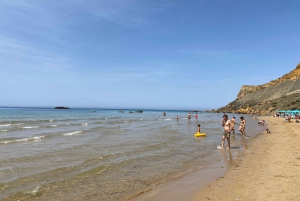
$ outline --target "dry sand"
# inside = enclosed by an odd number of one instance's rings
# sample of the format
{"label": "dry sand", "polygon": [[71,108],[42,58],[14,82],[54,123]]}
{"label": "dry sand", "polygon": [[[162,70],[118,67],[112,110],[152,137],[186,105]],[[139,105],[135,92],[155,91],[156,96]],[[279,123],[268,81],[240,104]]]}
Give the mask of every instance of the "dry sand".
{"label": "dry sand", "polygon": [[193,200],[201,201],[210,200],[231,200],[257,201],[274,200],[279,201],[284,200],[300,200],[300,123],[284,123],[282,118],[264,117],[263,118],[268,121],[268,127],[271,131],[270,135],[265,132],[257,136],[257,137],[252,143],[233,163],[229,168],[224,177],[221,177],[215,181],[207,185],[197,193]]}

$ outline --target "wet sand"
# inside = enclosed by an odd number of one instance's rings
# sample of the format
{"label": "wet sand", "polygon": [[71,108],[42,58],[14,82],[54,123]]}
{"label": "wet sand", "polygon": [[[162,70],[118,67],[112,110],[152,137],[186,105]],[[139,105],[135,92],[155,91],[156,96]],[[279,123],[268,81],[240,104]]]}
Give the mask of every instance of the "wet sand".
{"label": "wet sand", "polygon": [[300,200],[300,141],[300,123],[284,123],[282,118],[264,117],[260,117],[260,119],[264,119],[268,121],[268,127],[272,133],[268,134],[264,132],[256,137],[252,143],[233,163],[228,169],[224,177],[220,177],[215,181],[207,185],[199,191],[196,194],[192,200],[198,201],[209,200],[243,200],[247,201],[268,200]]}
{"label": "wet sand", "polygon": [[201,167],[198,169],[191,172],[187,172],[187,174],[172,180],[164,182],[154,187],[150,191],[146,192],[134,197],[129,201],[154,201],[158,200],[169,201],[173,201],[192,200],[195,194],[208,183],[215,180],[220,177],[223,176],[226,171],[226,165],[223,160],[221,160],[218,153],[217,153],[209,157],[210,163],[205,166]]}

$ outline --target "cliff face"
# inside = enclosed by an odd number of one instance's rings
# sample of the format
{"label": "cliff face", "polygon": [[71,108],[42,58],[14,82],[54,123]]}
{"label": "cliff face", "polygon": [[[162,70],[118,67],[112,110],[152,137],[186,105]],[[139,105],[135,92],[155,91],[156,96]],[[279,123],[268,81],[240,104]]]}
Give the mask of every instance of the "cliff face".
{"label": "cliff face", "polygon": [[237,99],[230,103],[228,105],[217,110],[217,112],[222,112],[245,113],[269,113],[279,109],[300,109],[300,63],[294,70],[290,72],[275,80],[273,80],[265,84],[256,86],[243,85],[240,91],[237,96]]}

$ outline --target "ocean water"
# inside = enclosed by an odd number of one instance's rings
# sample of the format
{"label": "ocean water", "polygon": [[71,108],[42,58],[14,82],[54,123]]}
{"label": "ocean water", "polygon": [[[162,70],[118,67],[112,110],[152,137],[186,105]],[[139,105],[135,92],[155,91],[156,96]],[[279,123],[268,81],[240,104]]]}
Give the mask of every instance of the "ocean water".
{"label": "ocean water", "polygon": [[[163,116],[162,111],[146,110],[142,113],[131,113],[127,110],[89,109],[80,109],[58,110],[47,108],[0,108],[0,199],[7,200],[104,200],[125,200],[150,189],[154,186],[162,182],[179,177],[194,169],[205,166],[203,160],[218,151],[217,146],[221,144],[222,129],[221,124],[223,114],[200,113],[198,122],[192,115],[192,121],[188,122],[186,111],[166,111],[167,115]],[[247,121],[246,133],[250,139],[262,130],[250,116],[244,115]],[[194,138],[193,134],[197,131],[197,124],[201,124],[201,132],[206,132],[208,137]],[[237,145],[246,140],[238,132],[232,140],[233,146]],[[242,150],[243,146],[236,146],[234,152]],[[234,114],[229,114],[230,119]],[[178,114],[179,120],[175,120]],[[236,115],[239,122],[239,115]]]}

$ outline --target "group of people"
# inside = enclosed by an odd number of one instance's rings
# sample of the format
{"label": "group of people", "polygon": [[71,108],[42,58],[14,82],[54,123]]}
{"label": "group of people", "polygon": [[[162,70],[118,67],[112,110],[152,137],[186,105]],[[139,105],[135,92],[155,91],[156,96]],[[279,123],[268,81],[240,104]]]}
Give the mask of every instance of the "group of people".
{"label": "group of people", "polygon": [[[192,114],[188,113],[188,120],[190,123],[191,119],[191,115]],[[196,113],[195,115],[195,119],[198,120],[198,114]]]}
{"label": "group of people", "polygon": [[[226,149],[230,149],[230,137],[231,131],[234,135],[235,133],[235,125],[239,124],[235,121],[235,118],[237,117],[233,116],[234,117],[230,120],[229,120],[227,115],[225,114],[224,113],[223,118],[222,125],[224,128],[222,140],[222,144],[221,149],[224,149],[225,139],[226,139],[228,143],[228,148]],[[246,121],[242,115],[240,118],[240,122],[239,131],[243,134],[241,135],[245,137],[245,133]]]}
{"label": "group of people", "polygon": [[[226,149],[230,149],[230,135],[232,131],[232,134],[235,134],[235,125],[239,125],[238,124],[235,119],[236,119],[235,115],[230,121],[225,113],[223,116],[222,127],[224,127],[223,135],[222,140],[222,145],[221,149],[224,149],[225,139],[226,139],[228,143],[228,148]],[[246,121],[242,115],[240,118],[239,130],[242,134],[243,137],[247,137],[245,135]],[[190,123],[191,119],[191,115],[192,114],[188,113],[188,120]],[[200,124],[198,124],[197,131],[199,134],[200,132]],[[198,120],[198,115],[196,112],[195,119]],[[166,114],[167,113],[163,112],[163,115],[166,116]],[[177,120],[179,119],[178,114],[176,118]]]}
{"label": "group of people", "polygon": [[[188,120],[190,123],[191,119],[191,115],[192,114],[188,113]],[[198,120],[198,115],[196,112],[195,117],[195,119]],[[179,120],[179,116],[177,114],[176,119],[177,120]],[[163,112],[163,116],[166,116],[166,112]]]}
{"label": "group of people", "polygon": [[[233,117],[230,121],[225,113],[223,116],[222,127],[224,127],[224,129],[222,139],[222,144],[221,149],[224,149],[225,139],[226,139],[228,143],[228,148],[226,149],[230,149],[230,137],[232,131],[232,134],[235,134],[235,125],[239,125],[238,124],[235,120],[236,118],[234,115]],[[242,115],[240,118],[239,130],[242,134],[243,137],[247,137],[245,135],[246,121]],[[201,126],[202,125],[198,124],[197,131],[199,133],[201,132],[200,128]]]}

